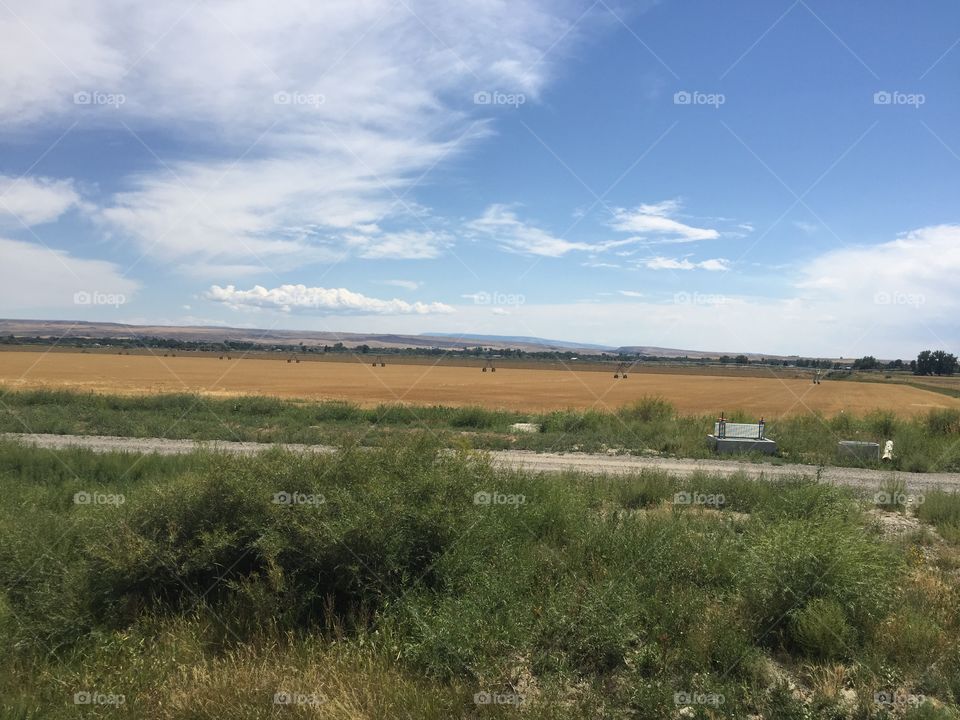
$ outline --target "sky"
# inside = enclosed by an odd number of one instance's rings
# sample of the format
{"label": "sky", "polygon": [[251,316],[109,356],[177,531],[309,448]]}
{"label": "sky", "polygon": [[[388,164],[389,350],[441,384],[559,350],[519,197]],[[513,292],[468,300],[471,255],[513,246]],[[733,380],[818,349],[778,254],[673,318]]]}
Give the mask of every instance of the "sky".
{"label": "sky", "polygon": [[840,357],[909,358],[928,348],[957,352],[960,339],[960,7],[954,1],[782,0],[460,0],[280,0],[169,0],[159,4],[126,0],[2,0],[0,21],[0,317],[361,332],[521,335],[603,344]]}

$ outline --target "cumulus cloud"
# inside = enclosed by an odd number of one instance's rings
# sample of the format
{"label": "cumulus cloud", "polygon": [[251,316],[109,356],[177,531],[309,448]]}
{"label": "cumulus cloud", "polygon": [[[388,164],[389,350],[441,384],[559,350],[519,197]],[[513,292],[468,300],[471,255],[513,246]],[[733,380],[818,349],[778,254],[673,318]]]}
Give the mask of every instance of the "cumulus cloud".
{"label": "cumulus cloud", "polygon": [[341,288],[308,287],[302,284],[294,285],[287,284],[270,289],[257,285],[248,290],[237,289],[232,284],[225,287],[212,285],[205,295],[206,299],[222,303],[233,309],[256,308],[293,312],[324,314],[378,315],[421,315],[454,313],[454,308],[443,303],[435,302],[429,303],[417,302],[411,303],[397,299],[386,300],[373,298]]}
{"label": "cumulus cloud", "polygon": [[669,200],[658,203],[642,204],[632,210],[619,208],[615,210],[611,227],[619,231],[639,234],[642,238],[662,243],[684,243],[716,239],[721,236],[717,229],[695,227],[676,220],[672,217],[681,208],[678,200]]}
{"label": "cumulus cloud", "polygon": [[28,177],[16,178],[0,174],[0,223],[5,227],[14,227],[30,226],[54,221],[69,210],[81,204],[81,199],[71,180],[62,180],[40,177]]}
{"label": "cumulus cloud", "polygon": [[648,269],[657,270],[676,270],[687,271],[699,269],[710,271],[721,271],[728,270],[730,265],[729,260],[722,258],[714,258],[698,262],[694,262],[686,258],[671,258],[660,256],[644,260],[641,264]]}

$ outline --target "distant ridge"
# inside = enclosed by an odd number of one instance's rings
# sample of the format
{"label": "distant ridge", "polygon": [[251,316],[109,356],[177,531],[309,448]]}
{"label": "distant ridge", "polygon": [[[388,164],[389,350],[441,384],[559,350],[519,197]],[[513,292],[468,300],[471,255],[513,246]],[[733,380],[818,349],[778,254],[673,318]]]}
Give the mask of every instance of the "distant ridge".
{"label": "distant ridge", "polygon": [[152,337],[186,341],[222,342],[228,340],[239,342],[316,345],[331,345],[339,342],[348,347],[363,345],[381,348],[435,348],[456,350],[481,346],[493,349],[519,349],[527,351],[601,352],[664,357],[715,358],[724,355],[745,355],[752,360],[765,358],[784,359],[797,357],[743,352],[719,352],[665,348],[653,346],[626,346],[616,347],[572,341],[553,340],[529,336],[504,336],[477,334],[437,333],[411,334],[345,333],[302,330],[272,330],[223,326],[191,326],[137,325],[107,322],[16,319],[0,319],[0,335],[24,337],[133,338]]}
{"label": "distant ridge", "polygon": [[542,340],[535,338],[499,338],[492,336],[445,334],[401,334],[334,332],[299,330],[271,330],[222,326],[189,326],[137,325],[107,322],[13,319],[0,319],[0,335],[26,337],[44,337],[123,338],[152,337],[186,341],[222,342],[226,340],[267,344],[303,344],[307,346],[332,345],[339,342],[348,347],[363,345],[382,348],[421,348],[462,349],[475,347],[479,344],[494,349],[520,349],[530,351],[554,350],[577,351],[592,349],[614,350],[598,346]]}
{"label": "distant ridge", "polygon": [[617,348],[606,345],[547,339],[531,336],[506,336],[474,334],[440,333],[423,333],[421,337],[445,338],[443,339],[456,338],[483,343],[493,342],[498,343],[511,343],[541,345],[547,347],[561,349],[586,349],[607,352],[616,352]]}

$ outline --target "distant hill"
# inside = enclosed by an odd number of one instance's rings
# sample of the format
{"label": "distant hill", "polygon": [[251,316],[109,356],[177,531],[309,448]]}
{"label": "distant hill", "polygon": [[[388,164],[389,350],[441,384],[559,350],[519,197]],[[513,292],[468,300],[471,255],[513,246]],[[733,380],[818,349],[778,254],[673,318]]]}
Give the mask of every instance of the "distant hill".
{"label": "distant hill", "polygon": [[552,349],[572,350],[577,349],[591,350],[601,352],[616,352],[616,348],[604,345],[547,339],[530,336],[506,336],[475,334],[438,333],[424,333],[422,337],[442,338],[446,339],[455,338],[470,341],[475,345],[479,343],[485,345],[491,343],[521,345],[537,345]]}
{"label": "distant hill", "polygon": [[626,354],[636,354],[663,357],[687,357],[692,359],[709,358],[717,358],[725,355],[732,357],[742,354],[751,360],[772,359],[796,359],[800,356],[793,355],[789,356],[761,353],[757,353],[737,351],[710,351],[675,349],[650,346],[621,346],[614,351]]}
{"label": "distant hill", "polygon": [[651,346],[628,346],[616,347],[572,341],[554,340],[528,336],[506,336],[448,333],[404,334],[344,333],[301,330],[273,330],[209,326],[132,325],[119,323],[51,320],[0,319],[0,335],[12,335],[20,337],[45,337],[122,338],[153,337],[185,341],[208,342],[234,341],[267,344],[302,344],[307,346],[332,345],[339,342],[348,347],[363,345],[378,348],[435,348],[456,350],[480,345],[494,349],[518,349],[535,352],[547,350],[592,353],[604,352],[647,355],[662,357],[715,358],[724,355],[745,355],[752,360],[767,358],[782,359],[788,357],[767,354],[676,349]]}
{"label": "distant hill", "polygon": [[210,326],[186,326],[134,325],[104,322],[0,319],[0,335],[12,335],[20,337],[51,337],[118,338],[155,337],[185,341],[220,342],[227,340],[243,342],[316,345],[332,345],[339,342],[348,347],[363,345],[381,348],[425,348],[458,349],[475,347],[479,344],[495,349],[519,349],[531,351],[552,350],[580,351],[590,349],[613,350],[605,347],[527,338],[500,338],[492,336],[446,334],[420,335],[357,333],[346,333],[299,330],[272,330]]}

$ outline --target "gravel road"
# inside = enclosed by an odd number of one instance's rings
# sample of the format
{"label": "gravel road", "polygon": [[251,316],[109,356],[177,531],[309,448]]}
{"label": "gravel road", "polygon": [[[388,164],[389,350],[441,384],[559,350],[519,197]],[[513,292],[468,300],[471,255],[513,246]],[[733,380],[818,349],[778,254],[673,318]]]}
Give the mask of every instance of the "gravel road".
{"label": "gravel road", "polygon": [[[732,460],[700,460],[575,453],[540,453],[529,451],[491,451],[490,455],[497,466],[546,473],[577,471],[589,474],[622,475],[653,469],[662,470],[681,477],[688,477],[698,472],[726,475],[742,472],[751,477],[775,478],[800,475],[816,475],[818,468],[812,465],[755,463]],[[5,433],[0,437],[23,444],[52,449],[80,447],[99,452],[123,451],[138,453],[183,454],[202,448],[238,454],[252,454],[278,446],[273,444],[246,442],[177,440],[173,439]],[[915,493],[931,488],[960,489],[960,473],[914,473],[852,468],[824,467],[821,476],[824,481],[875,490],[882,481],[894,478],[904,481],[908,490]],[[331,452],[333,447],[317,445],[285,444],[279,446],[294,452]]]}

